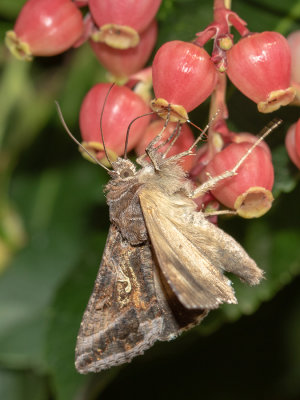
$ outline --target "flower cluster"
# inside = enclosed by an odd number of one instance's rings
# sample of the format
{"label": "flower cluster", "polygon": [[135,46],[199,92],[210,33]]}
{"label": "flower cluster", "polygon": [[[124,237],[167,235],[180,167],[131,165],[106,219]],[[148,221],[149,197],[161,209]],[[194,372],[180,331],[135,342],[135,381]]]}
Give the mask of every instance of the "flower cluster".
{"label": "flower cluster", "polygon": [[[153,50],[157,36],[157,23],[154,19],[162,0],[145,0],[137,2],[116,0],[28,0],[21,11],[13,31],[7,32],[6,43],[13,54],[20,59],[30,60],[35,56],[52,56],[81,45],[87,41],[99,61],[110,72],[110,80],[117,82],[121,86],[114,86],[106,102],[102,122],[103,136],[111,161],[123,154],[126,134],[129,123],[138,116],[146,114],[131,126],[127,149],[135,151],[137,155],[142,155],[147,145],[160,131],[164,130],[160,150],[171,155],[187,150],[192,146],[194,138],[191,130],[187,124],[191,123],[188,114],[211,96],[210,116],[211,120],[206,143],[193,155],[186,157],[182,165],[196,185],[231,168],[243,157],[257,139],[253,134],[246,132],[236,133],[229,130],[226,122],[229,116],[225,98],[227,76],[237,89],[254,102],[261,113],[270,113],[288,104],[300,104],[300,32],[292,33],[287,40],[277,32],[250,32],[245,21],[224,5],[224,0],[214,0],[214,20],[190,42],[175,40],[163,44],[155,54],[152,67],[143,69]],[[206,207],[218,208],[218,202],[233,209],[246,218],[257,217],[263,214],[271,207],[274,176],[271,153],[267,145],[263,141],[251,153],[239,169],[238,175],[227,179],[213,190],[201,203]],[[84,147],[102,162],[106,160],[100,133],[100,117],[110,84],[100,83],[89,90],[82,103],[79,120]],[[286,137],[286,147],[291,160],[300,168],[300,120],[290,128]],[[206,51],[204,45],[213,38],[213,48],[211,54]],[[240,38],[235,41],[231,31],[232,26],[237,32]],[[173,141],[168,142],[167,137],[175,137]]]}

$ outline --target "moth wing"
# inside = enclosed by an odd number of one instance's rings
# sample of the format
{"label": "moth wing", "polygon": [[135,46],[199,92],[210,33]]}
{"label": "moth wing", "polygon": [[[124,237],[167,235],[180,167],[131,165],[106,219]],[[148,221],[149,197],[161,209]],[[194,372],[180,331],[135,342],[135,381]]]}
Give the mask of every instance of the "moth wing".
{"label": "moth wing", "polygon": [[[237,301],[229,281],[219,268],[215,267],[200,246],[196,246],[193,242],[190,236],[191,232],[185,231],[185,224],[175,217],[177,210],[170,200],[152,190],[146,190],[140,191],[140,200],[146,224],[155,253],[160,267],[168,283],[181,303],[188,309],[213,309],[223,302],[232,303],[236,303]],[[208,234],[197,227],[193,227],[193,233],[199,235]],[[202,248],[210,238],[202,237]]]}
{"label": "moth wing", "polygon": [[163,318],[157,305],[153,277],[153,268],[151,254],[149,246],[131,246],[121,235],[115,227],[111,226],[104,253],[93,291],[83,316],[77,340],[75,355],[75,366],[80,373],[97,372],[115,365],[122,364],[141,354],[158,339],[163,329]]}
{"label": "moth wing", "polygon": [[[259,283],[263,277],[263,271],[259,268],[255,262],[247,253],[239,243],[233,238],[215,225],[204,218],[199,226],[189,226],[185,228],[186,231],[190,229],[189,235],[193,243],[197,247],[201,247],[203,244],[203,236],[207,236],[208,240],[205,246],[206,255],[212,261],[213,265],[225,271],[235,274],[243,281],[251,285],[255,285]],[[202,230],[203,234],[199,234]]]}

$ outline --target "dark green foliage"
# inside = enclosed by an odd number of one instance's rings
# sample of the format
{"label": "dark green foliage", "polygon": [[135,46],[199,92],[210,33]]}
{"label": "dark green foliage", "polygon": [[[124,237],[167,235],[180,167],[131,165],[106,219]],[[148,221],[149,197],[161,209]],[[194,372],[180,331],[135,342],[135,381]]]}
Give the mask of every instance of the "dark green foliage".
{"label": "dark green foliage", "polygon": [[[236,281],[235,285],[239,305],[225,305],[209,315],[202,325],[173,342],[159,344],[129,365],[92,376],[81,376],[74,370],[74,348],[81,317],[93,285],[108,231],[108,211],[102,189],[108,178],[106,173],[83,159],[65,133],[56,115],[54,100],[59,100],[67,123],[78,137],[78,113],[83,96],[93,84],[105,80],[105,72],[99,65],[87,45],[62,56],[35,60],[30,64],[14,61],[1,44],[0,52],[1,74],[0,83],[0,219],[1,258],[7,257],[8,262],[0,277],[0,398],[8,400],[33,400],[56,399],[62,400],[123,398],[164,399],[208,398],[213,399],[295,399],[300,397],[300,318],[300,280],[300,242],[299,173],[289,160],[284,147],[284,136],[288,126],[299,118],[299,108],[293,107],[282,109],[275,113],[284,120],[284,124],[268,140],[272,148],[276,177],[274,192],[276,199],[270,212],[258,220],[244,220],[233,218],[220,221],[221,227],[243,244],[249,253],[266,272],[266,279],[260,286],[250,288]],[[164,0],[158,16],[160,27],[158,45],[173,39],[192,40],[196,32],[203,30],[212,19],[212,0]],[[300,1],[290,0],[284,2],[235,0],[232,6],[254,31],[277,30],[284,34],[300,27]],[[257,133],[274,115],[259,115],[254,105],[229,84],[228,101],[231,130]],[[6,29],[10,29],[23,1],[1,1],[0,10],[3,20],[0,24],[1,41]],[[193,122],[203,125],[207,119],[207,104],[192,114]]]}

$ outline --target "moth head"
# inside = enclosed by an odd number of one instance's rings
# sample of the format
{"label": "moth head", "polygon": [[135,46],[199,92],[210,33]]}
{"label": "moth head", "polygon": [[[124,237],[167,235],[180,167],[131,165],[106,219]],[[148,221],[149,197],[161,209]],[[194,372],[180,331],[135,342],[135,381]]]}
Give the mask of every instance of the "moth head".
{"label": "moth head", "polygon": [[134,164],[129,160],[127,159],[119,158],[114,162],[112,162],[112,164],[113,170],[108,173],[115,179],[119,178],[123,180],[132,177],[136,174],[136,168]]}

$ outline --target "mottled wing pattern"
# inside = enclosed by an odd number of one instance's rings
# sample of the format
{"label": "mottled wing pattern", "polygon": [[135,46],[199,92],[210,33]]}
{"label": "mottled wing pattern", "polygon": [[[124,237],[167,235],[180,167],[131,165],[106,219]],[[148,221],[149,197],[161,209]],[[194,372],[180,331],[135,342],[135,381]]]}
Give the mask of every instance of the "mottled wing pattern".
{"label": "mottled wing pattern", "polygon": [[115,227],[111,226],[103,257],[93,291],[84,314],[77,340],[75,363],[77,370],[82,373],[94,372],[130,361],[134,357],[141,354],[155,342],[163,331],[163,319],[161,311],[158,306],[153,276],[152,256],[148,246],[131,246],[121,235]]}
{"label": "mottled wing pattern", "polygon": [[132,246],[124,239],[116,228],[112,224],[106,246],[93,291],[84,314],[77,340],[75,363],[77,370],[81,373],[96,372],[131,361],[134,357],[142,354],[157,340],[163,341],[173,339],[183,331],[199,323],[207,315],[208,311],[203,309],[190,310],[184,307],[177,298],[162,275],[148,242],[138,246]]}
{"label": "mottled wing pattern", "polygon": [[123,238],[130,242],[131,244],[136,245],[141,243],[148,239],[146,226],[145,226],[139,200],[138,190],[141,185],[136,178],[131,180],[130,184],[127,182],[118,181],[117,183],[112,180],[107,186],[107,202],[109,206],[110,217],[110,221],[117,226]]}
{"label": "mottled wing pattern", "polygon": [[[146,189],[140,192],[140,200],[150,238],[161,269],[168,283],[182,304],[187,308],[193,309],[197,308],[212,309],[225,302],[230,303],[237,303],[236,299],[228,278],[224,275],[222,270],[233,272],[251,283],[259,283],[258,275],[262,274],[254,262],[240,246],[228,235],[207,221],[203,215],[195,212],[189,213],[189,219],[184,213],[188,207],[179,208],[170,198],[157,191]],[[186,198],[187,202],[192,201]],[[193,221],[191,216],[195,216]]]}

